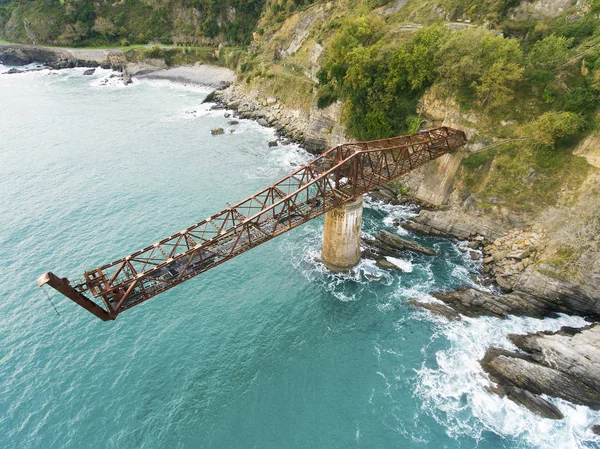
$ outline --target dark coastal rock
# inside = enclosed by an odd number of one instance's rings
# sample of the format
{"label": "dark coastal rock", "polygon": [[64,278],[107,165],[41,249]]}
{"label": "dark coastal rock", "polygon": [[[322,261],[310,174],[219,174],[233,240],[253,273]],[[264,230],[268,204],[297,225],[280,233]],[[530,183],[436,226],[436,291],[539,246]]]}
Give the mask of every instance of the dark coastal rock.
{"label": "dark coastal rock", "polygon": [[391,249],[396,252],[401,251],[410,251],[432,256],[436,255],[437,253],[434,249],[421,245],[413,241],[405,239],[397,235],[385,230],[380,230],[375,236],[375,243],[373,245],[381,249]]}
{"label": "dark coastal rock", "polygon": [[92,69],[85,70],[83,73],[83,75],[88,76],[93,75],[95,72],[95,68],[90,68]]}
{"label": "dark coastal rock", "polygon": [[[484,369],[501,389],[514,388],[525,390],[534,395],[546,394],[550,396],[559,397],[575,404],[585,405],[596,410],[600,410],[600,323],[580,329],[564,328],[557,332],[543,332],[527,335],[512,335],[511,339],[525,354],[493,348],[489,348],[481,362]],[[519,398],[526,398],[529,396],[520,394]],[[551,415],[551,410],[545,410]],[[530,406],[531,400],[526,401]]]}
{"label": "dark coastal rock", "polygon": [[216,101],[217,99],[217,92],[219,91],[214,90],[207,95],[202,102],[203,103],[212,103]]}
{"label": "dark coastal rock", "polygon": [[14,74],[25,73],[23,72],[25,71],[14,68],[12,68],[8,71],[4,73],[9,74]]}
{"label": "dark coastal rock", "polygon": [[75,68],[77,65],[76,61],[74,58],[66,56],[62,56],[57,59],[51,62],[50,65],[53,69],[57,70],[69,68]]}
{"label": "dark coastal rock", "polygon": [[596,424],[591,427],[591,430],[594,434],[599,435],[600,435],[600,425]]}
{"label": "dark coastal rock", "polygon": [[211,134],[214,136],[215,135],[223,135],[224,133],[224,129],[222,128],[215,128],[211,130]]}
{"label": "dark coastal rock", "polygon": [[506,386],[501,388],[506,396],[511,400],[516,403],[524,406],[539,416],[550,419],[561,419],[565,417],[557,407],[541,397],[526,390],[516,387]]}
{"label": "dark coastal rock", "polygon": [[237,120],[228,120],[228,125],[238,125],[239,123],[239,121]]}
{"label": "dark coastal rock", "polygon": [[92,60],[88,60],[76,59],[75,64],[78,67],[85,67],[96,68],[100,66],[101,65],[98,61]]}
{"label": "dark coastal rock", "polygon": [[368,195],[375,200],[390,204],[397,204],[397,195],[390,189],[383,186],[376,190],[369,192]]}
{"label": "dark coastal rock", "polygon": [[550,278],[532,270],[526,272],[527,280],[514,286],[510,284],[501,276],[496,276],[495,282],[506,291],[511,293],[493,294],[474,289],[462,288],[452,292],[444,293],[434,293],[435,297],[443,301],[460,313],[469,316],[475,316],[490,315],[503,318],[508,315],[527,316],[536,318],[555,317],[557,313],[579,314],[591,319],[597,319],[599,315],[598,310],[600,306],[598,301],[593,297],[586,295],[574,288],[570,288],[569,283]]}
{"label": "dark coastal rock", "polygon": [[422,302],[415,300],[409,300],[408,304],[425,309],[437,315],[443,316],[450,321],[456,321],[461,320],[461,315],[451,308],[439,303],[428,303]]}
{"label": "dark coastal rock", "polygon": [[444,293],[442,292],[436,292],[432,293],[433,296],[447,304],[458,312],[466,316],[475,317],[489,315],[504,318],[510,315],[528,316],[538,318],[549,316],[555,316],[551,305],[530,297],[524,297],[514,294],[494,294],[471,288],[461,288],[454,291]]}
{"label": "dark coastal rock", "polygon": [[6,45],[0,46],[0,62],[7,65],[18,66],[26,65],[37,62],[44,64],[50,64],[62,56],[62,50],[56,50],[16,44],[14,45]]}
{"label": "dark coastal rock", "polygon": [[275,140],[271,141],[269,141],[268,144],[269,147],[276,147],[278,146],[278,142]]}
{"label": "dark coastal rock", "polygon": [[125,70],[123,70],[122,77],[123,82],[125,85],[132,84],[132,75],[129,71]]}

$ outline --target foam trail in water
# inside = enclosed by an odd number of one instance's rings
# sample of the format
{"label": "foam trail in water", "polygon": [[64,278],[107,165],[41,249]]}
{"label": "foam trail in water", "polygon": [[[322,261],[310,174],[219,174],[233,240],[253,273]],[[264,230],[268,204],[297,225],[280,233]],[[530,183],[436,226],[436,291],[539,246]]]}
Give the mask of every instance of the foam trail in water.
{"label": "foam trail in water", "polygon": [[[175,81],[163,79],[158,79],[142,78],[132,77],[132,85],[147,85],[152,87],[165,88],[186,92],[196,92],[205,95],[215,90],[209,86],[193,83],[188,83],[179,81]],[[211,107],[214,104],[210,104]]]}
{"label": "foam trail in water", "polygon": [[489,347],[493,346],[515,350],[514,346],[507,337],[510,333],[524,334],[545,330],[555,331],[564,326],[580,327],[588,324],[582,318],[563,315],[559,318],[542,320],[523,317],[510,317],[505,320],[489,317],[465,318],[461,321],[449,323],[424,312],[417,313],[440,323],[435,338],[443,338],[449,341],[449,349],[438,351],[435,356],[437,366],[428,366],[425,362],[417,373],[418,381],[416,393],[423,401],[423,409],[448,429],[448,434],[455,438],[466,434],[477,440],[482,439],[484,432],[489,431],[525,443],[518,447],[537,448],[582,448],[587,440],[600,442],[600,438],[593,436],[588,429],[591,425],[600,421],[600,413],[581,406],[576,407],[561,400],[546,398],[558,406],[565,415],[565,419],[556,421],[542,418],[509,400],[488,392],[485,387],[491,385],[479,362]]}

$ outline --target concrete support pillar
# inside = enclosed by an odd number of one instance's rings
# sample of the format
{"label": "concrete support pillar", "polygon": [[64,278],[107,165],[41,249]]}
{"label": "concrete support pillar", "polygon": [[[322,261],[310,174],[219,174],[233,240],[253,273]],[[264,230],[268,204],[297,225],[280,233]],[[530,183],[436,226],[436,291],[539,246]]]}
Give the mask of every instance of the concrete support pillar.
{"label": "concrete support pillar", "polygon": [[361,254],[360,249],[360,240],[362,220],[363,204],[362,194],[359,198],[325,214],[325,225],[322,252],[322,258],[323,262],[329,270],[338,272],[347,271],[359,263]]}

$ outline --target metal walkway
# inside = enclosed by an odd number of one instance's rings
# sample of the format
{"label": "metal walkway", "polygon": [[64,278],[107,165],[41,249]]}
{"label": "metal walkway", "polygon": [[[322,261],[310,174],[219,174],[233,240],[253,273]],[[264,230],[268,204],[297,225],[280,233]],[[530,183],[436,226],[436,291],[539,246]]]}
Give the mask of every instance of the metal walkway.
{"label": "metal walkway", "polygon": [[[49,271],[37,279],[40,286],[48,284],[104,321],[115,319],[118,314],[234,257],[296,227],[445,154],[453,152],[467,142],[463,131],[442,127],[410,135],[380,140],[339,145],[327,151],[274,184],[258,192],[241,202],[139,251],[85,273],[83,279],[73,284],[66,278],[61,279]],[[106,310],[87,296],[91,293],[94,298],[101,298]]]}

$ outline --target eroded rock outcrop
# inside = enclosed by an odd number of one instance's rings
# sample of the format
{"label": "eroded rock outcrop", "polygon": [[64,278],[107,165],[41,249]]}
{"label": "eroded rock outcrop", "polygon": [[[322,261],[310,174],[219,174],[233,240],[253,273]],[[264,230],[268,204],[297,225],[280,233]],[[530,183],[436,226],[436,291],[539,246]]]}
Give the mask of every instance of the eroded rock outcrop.
{"label": "eroded rock outcrop", "polygon": [[495,294],[471,288],[462,288],[449,292],[437,292],[431,293],[434,297],[448,305],[461,314],[472,317],[485,316],[489,315],[501,318],[505,318],[509,315],[527,316],[537,318],[541,318],[549,316],[555,316],[555,311],[561,308],[559,304],[544,301],[528,295],[510,294]]}
{"label": "eroded rock outcrop", "polygon": [[581,329],[563,328],[557,332],[543,332],[527,335],[510,335],[511,341],[526,354],[508,351],[496,348],[489,348],[481,362],[483,368],[498,385],[498,394],[506,393],[516,388],[528,391],[530,395],[521,395],[517,401],[509,395],[508,397],[526,406],[542,416],[556,418],[561,416],[554,416],[551,410],[542,411],[536,404],[540,403],[538,395],[543,394],[561,398],[576,404],[586,405],[596,410],[600,409],[600,324],[595,324]]}
{"label": "eroded rock outcrop", "polygon": [[492,241],[502,236],[506,230],[501,224],[466,214],[459,211],[438,211],[422,210],[420,214],[402,225],[405,229],[427,235],[450,237],[466,240],[478,236],[482,236],[487,240]]}
{"label": "eroded rock outcrop", "polygon": [[381,230],[375,236],[375,238],[363,238],[362,241],[366,245],[366,249],[362,253],[362,257],[376,260],[376,265],[385,269],[393,269],[401,271],[411,270],[410,263],[402,260],[403,253],[406,251],[433,256],[437,254],[435,250],[426,246],[417,243],[411,240],[405,239],[395,234],[385,230]]}
{"label": "eroded rock outcrop", "polygon": [[393,254],[385,254],[392,256],[399,252],[406,251],[410,251],[427,255],[432,256],[436,255],[438,253],[433,249],[419,244],[411,240],[405,239],[397,235],[385,230],[380,230],[375,236],[375,240],[370,240],[368,242],[383,252],[390,252]]}

